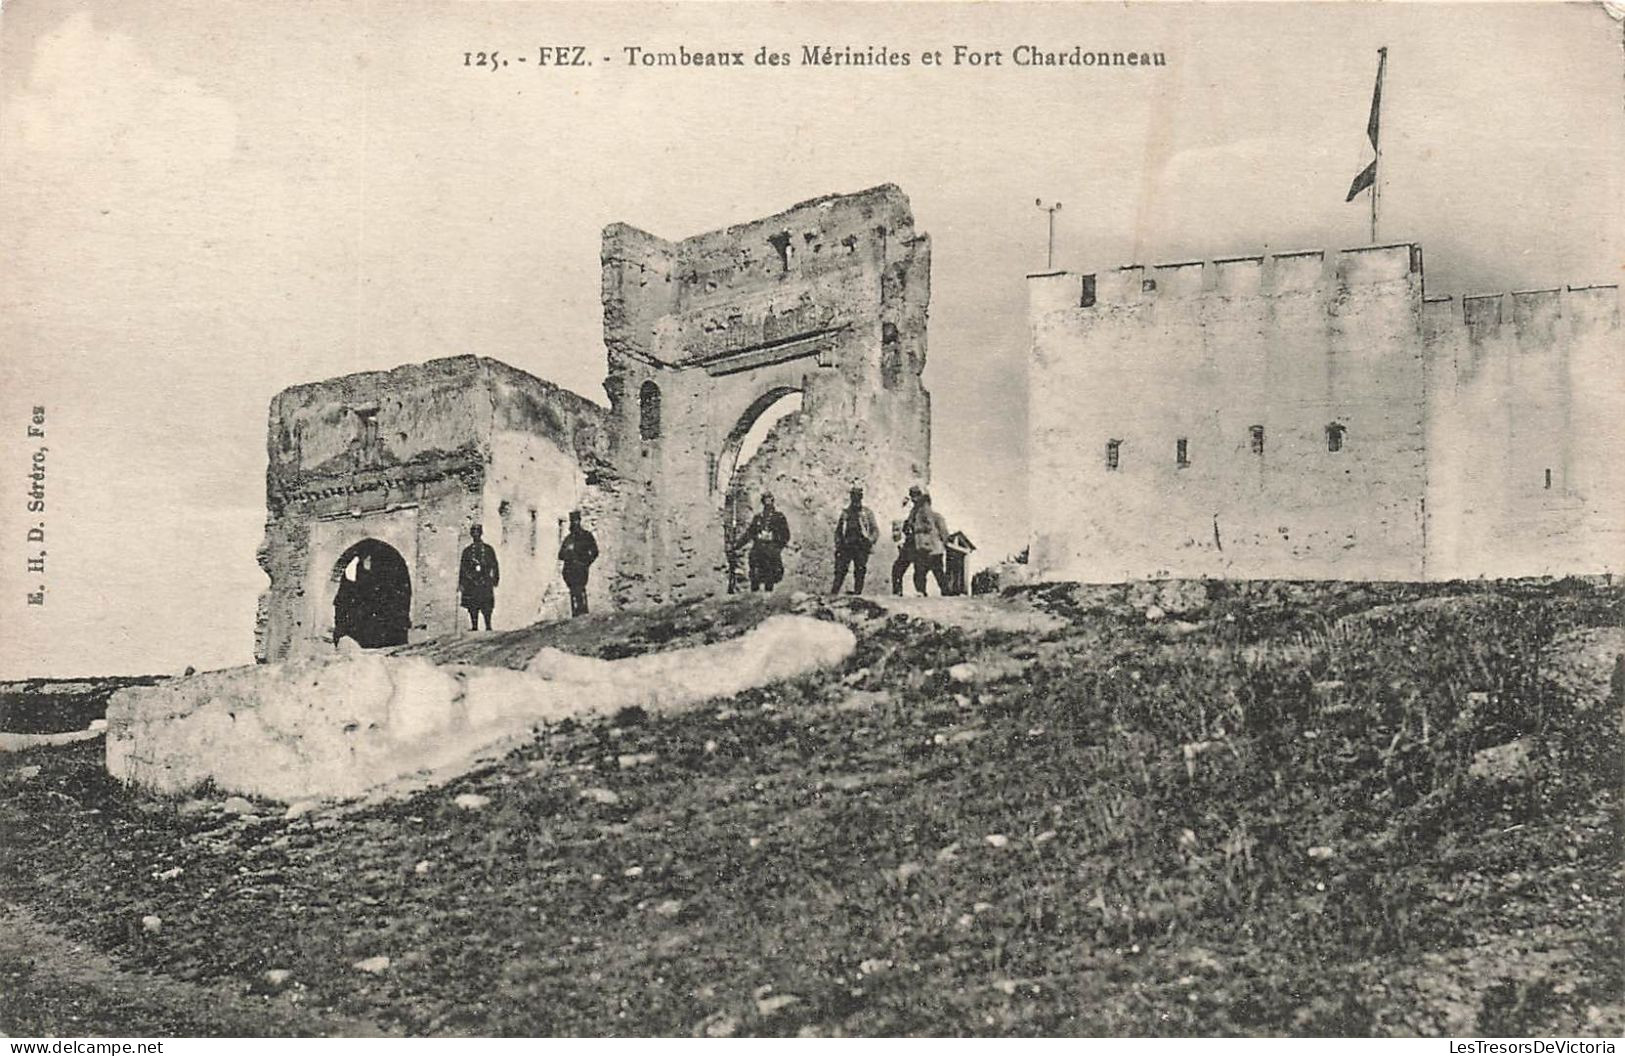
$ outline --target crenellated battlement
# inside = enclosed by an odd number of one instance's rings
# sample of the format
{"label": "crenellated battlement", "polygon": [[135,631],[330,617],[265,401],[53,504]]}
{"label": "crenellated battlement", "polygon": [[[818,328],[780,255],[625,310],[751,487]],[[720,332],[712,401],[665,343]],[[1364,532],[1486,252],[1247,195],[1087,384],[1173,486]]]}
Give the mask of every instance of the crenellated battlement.
{"label": "crenellated battlement", "polygon": [[1526,347],[1556,347],[1593,334],[1604,334],[1618,329],[1621,320],[1620,287],[1610,284],[1482,294],[1429,297],[1423,301],[1424,336],[1430,345],[1462,336],[1472,347],[1507,340]]}
{"label": "crenellated battlement", "polygon": [[1034,314],[1066,308],[1130,307],[1162,301],[1205,297],[1230,298],[1265,297],[1312,291],[1329,297],[1356,287],[1408,280],[1422,286],[1422,247],[1411,242],[1334,251],[1308,250],[1145,265],[1133,264],[1096,272],[1055,271],[1029,275],[1029,301]]}

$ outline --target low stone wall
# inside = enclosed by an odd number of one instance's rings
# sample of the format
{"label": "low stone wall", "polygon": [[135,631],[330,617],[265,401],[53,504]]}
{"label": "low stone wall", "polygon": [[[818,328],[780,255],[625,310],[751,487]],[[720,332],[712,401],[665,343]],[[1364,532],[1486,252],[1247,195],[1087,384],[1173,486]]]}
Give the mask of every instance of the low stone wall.
{"label": "low stone wall", "polygon": [[529,733],[536,724],[576,716],[607,715],[634,704],[650,711],[673,710],[842,662],[856,648],[853,633],[841,625],[799,616],[772,616],[740,639],[607,662],[544,648],[524,671],[474,666],[438,666],[424,657],[356,653],[213,672],[117,693],[108,706],[107,767],[117,779],[152,791],[179,795],[207,782],[224,791],[285,801],[357,797],[407,780],[440,784]]}

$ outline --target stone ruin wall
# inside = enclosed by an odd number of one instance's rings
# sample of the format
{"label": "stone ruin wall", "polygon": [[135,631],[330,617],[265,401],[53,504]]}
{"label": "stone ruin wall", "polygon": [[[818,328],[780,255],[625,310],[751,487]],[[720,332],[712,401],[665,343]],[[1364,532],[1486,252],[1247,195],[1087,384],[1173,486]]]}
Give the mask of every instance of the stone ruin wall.
{"label": "stone ruin wall", "polygon": [[[472,523],[482,522],[503,566],[495,619],[499,627],[533,622],[559,600],[547,591],[556,574],[554,521],[595,490],[587,482],[603,471],[603,408],[495,361],[464,356],[291,387],[272,400],[269,422],[266,532],[258,557],[271,582],[259,602],[255,657],[263,662],[331,650],[338,561],[361,539],[376,538],[400,552],[411,576],[411,639],[447,633],[463,625],[456,597],[458,562]],[[537,510],[538,554],[529,554],[530,510]]]}
{"label": "stone ruin wall", "polygon": [[[752,510],[764,485],[773,491],[795,537],[786,556],[786,589],[827,590],[833,566],[833,528],[850,484],[860,480],[884,530],[871,564],[873,589],[881,588],[896,549],[885,529],[909,485],[929,478],[929,397],[921,381],[929,291],[929,243],[916,233],[906,197],[894,186],[869,191],[807,202],[771,217],[673,243],[622,224],[605,229],[603,254],[604,329],[608,356],[614,461],[624,516],[614,595],[619,604],[632,605],[715,594],[725,588],[727,575],[723,521],[740,440],[757,416],[783,395],[801,393],[802,410],[781,420],[734,483],[745,490]],[[642,437],[643,387],[652,382],[659,389],[659,435]]]}
{"label": "stone ruin wall", "polygon": [[[1625,445],[1618,290],[1606,287],[1449,300],[1424,297],[1421,247],[1401,245],[1124,269],[1092,275],[1056,273],[1031,277],[1030,482],[1034,524],[1031,575],[1101,582],[1170,577],[1409,579],[1619,572],[1625,552],[1625,506],[1614,483]],[[1326,427],[1343,426],[1342,451],[1328,452]],[[1107,469],[1105,444],[1120,439],[1119,469]],[[1264,453],[1251,449],[1254,425],[1264,426]],[[1189,465],[1177,464],[1175,442],[1186,437]]]}
{"label": "stone ruin wall", "polygon": [[[1420,253],[1401,245],[1327,255],[1317,252],[1120,269],[1091,276],[1063,272],[1030,279],[1033,349],[1030,370],[1030,481],[1034,534],[1030,560],[1034,576],[1098,582],[1171,577],[1414,579],[1422,574],[1425,488],[1423,361],[1418,325],[1421,299]],[[1328,451],[1328,427],[1342,427],[1342,450]],[[1119,440],[1117,469],[1108,466],[1107,444]],[[1185,438],[1187,465],[1178,463],[1178,439]],[[1262,452],[1254,450],[1254,427],[1262,427]]]}

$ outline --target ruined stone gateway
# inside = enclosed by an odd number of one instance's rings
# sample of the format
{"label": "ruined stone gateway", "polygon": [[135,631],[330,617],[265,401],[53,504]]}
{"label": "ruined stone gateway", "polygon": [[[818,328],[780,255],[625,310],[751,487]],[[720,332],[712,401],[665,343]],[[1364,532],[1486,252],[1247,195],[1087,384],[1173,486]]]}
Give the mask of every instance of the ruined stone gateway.
{"label": "ruined stone gateway", "polygon": [[[817,199],[771,217],[673,243],[622,224],[605,230],[603,251],[604,334],[608,352],[612,456],[624,510],[613,596],[624,605],[713,594],[728,578],[728,542],[747,525],[763,491],[771,491],[790,522],[793,540],[785,555],[786,589],[826,590],[833,575],[833,524],[852,484],[862,484],[884,530],[869,566],[881,590],[897,550],[883,527],[900,511],[908,486],[929,478],[930,399],[922,383],[929,290],[929,242],[914,230],[908,200],[890,185],[858,194]],[[753,454],[745,448],[753,428],[787,400],[801,409],[775,422]]]}
{"label": "ruined stone gateway", "polygon": [[803,203],[775,216],[673,243],[619,223],[604,230],[602,268],[609,409],[495,360],[463,356],[295,386],[274,397],[269,420],[266,533],[258,558],[271,581],[257,612],[256,657],[264,663],[331,650],[341,637],[378,647],[450,633],[464,625],[456,597],[458,558],[478,522],[501,562],[495,625],[510,628],[569,613],[555,558],[569,511],[579,509],[602,549],[589,589],[591,605],[638,606],[720,593],[729,587],[729,544],[770,489],[793,530],[782,590],[826,590],[832,577],[834,521],[851,485],[862,484],[884,530],[870,565],[870,591],[883,590],[896,549],[883,527],[898,516],[907,487],[929,480],[930,398],[922,383],[929,286],[929,240],[915,231],[906,195],[889,185]]}

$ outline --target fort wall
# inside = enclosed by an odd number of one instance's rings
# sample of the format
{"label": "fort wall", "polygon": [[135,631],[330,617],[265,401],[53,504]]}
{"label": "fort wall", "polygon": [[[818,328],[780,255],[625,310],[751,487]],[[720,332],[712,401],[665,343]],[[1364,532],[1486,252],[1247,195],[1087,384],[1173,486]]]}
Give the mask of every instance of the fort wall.
{"label": "fort wall", "polygon": [[1624,445],[1618,293],[1613,287],[1536,291],[1452,301],[1425,297],[1421,247],[1403,244],[1326,253],[1315,251],[1030,277],[1032,572],[1041,577],[1100,581],[1170,577],[1410,579],[1610,572],[1621,568],[1625,512],[1613,483]]}

